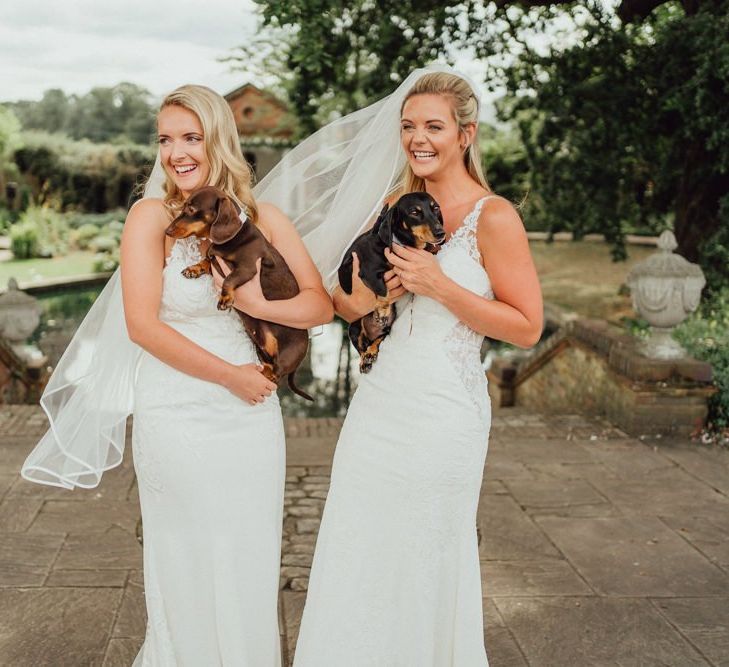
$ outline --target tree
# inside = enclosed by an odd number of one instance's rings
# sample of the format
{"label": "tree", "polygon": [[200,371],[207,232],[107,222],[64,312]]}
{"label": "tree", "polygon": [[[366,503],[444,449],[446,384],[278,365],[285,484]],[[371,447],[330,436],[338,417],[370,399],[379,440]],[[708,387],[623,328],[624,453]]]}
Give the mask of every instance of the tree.
{"label": "tree", "polygon": [[11,157],[13,153],[21,144],[21,139],[20,134],[21,126],[19,121],[13,112],[0,106],[0,200],[4,200],[6,195],[6,182],[17,175],[17,168],[12,161]]}
{"label": "tree", "polygon": [[384,0],[377,2],[370,0],[255,0],[259,6],[263,29],[251,44],[229,59],[245,70],[258,73],[265,69],[270,57],[274,55],[274,68],[265,73],[278,75],[280,87],[285,90],[306,135],[329,119],[331,113],[348,113],[375,100],[394,89],[414,67],[423,65],[439,57],[449,58],[449,43],[459,32],[460,7],[433,0]]}
{"label": "tree", "polygon": [[154,132],[155,114],[150,101],[151,95],[146,89],[131,83],[123,82],[113,87],[95,87],[88,94],[67,96],[60,88],[47,90],[39,102],[23,101],[8,103],[4,105],[14,111],[26,130],[39,130],[47,132],[65,134],[75,139],[88,139],[97,143],[130,141],[135,143],[148,144]]}
{"label": "tree", "polygon": [[334,111],[346,113],[390,92],[411,69],[439,57],[451,57],[455,48],[468,49],[483,60],[486,80],[509,91],[500,108],[501,119],[518,126],[530,171],[530,196],[525,210],[550,230],[571,229],[578,235],[599,230],[613,243],[615,258],[623,257],[625,230],[657,230],[672,223],[682,254],[692,261],[701,260],[713,286],[729,278],[729,78],[729,0],[622,0],[615,10],[600,0],[561,2],[550,0],[466,0],[462,3],[317,0],[258,0],[269,44],[282,37],[289,98],[307,133],[317,128]]}
{"label": "tree", "polygon": [[[701,261],[714,289],[729,278],[729,124],[729,1],[719,0],[700,3],[652,2],[653,12],[646,14],[647,3],[623,2],[618,13],[632,22],[622,24],[611,10],[598,1],[580,3],[565,10],[552,3],[518,3],[551,5],[526,11],[510,10],[500,45],[519,44],[519,57],[500,71],[510,96],[501,109],[501,119],[516,119],[529,156],[536,202],[551,229],[568,228],[577,232],[602,231],[615,243],[615,256],[623,256],[622,240],[626,228],[660,228],[672,222],[679,244],[679,252],[692,261]],[[557,17],[571,19],[578,38],[565,46],[553,44],[544,53],[530,46],[523,36]],[[483,55],[493,52],[493,36],[481,33],[477,51]]]}

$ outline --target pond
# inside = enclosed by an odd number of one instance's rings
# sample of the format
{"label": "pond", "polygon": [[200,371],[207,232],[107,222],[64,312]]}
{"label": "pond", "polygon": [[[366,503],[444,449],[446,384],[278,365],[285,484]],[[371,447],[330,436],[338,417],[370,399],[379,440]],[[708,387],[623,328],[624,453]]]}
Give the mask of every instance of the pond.
{"label": "pond", "polygon": [[[346,323],[338,319],[322,327],[321,333],[311,338],[309,352],[297,374],[297,385],[316,399],[311,403],[293,395],[287,387],[283,387],[278,391],[284,416],[305,417],[342,417],[345,413],[359,376],[357,352],[350,343],[346,331]],[[55,366],[78,327],[103,287],[101,282],[94,286],[77,286],[55,287],[50,291],[32,290],[43,307],[40,325],[31,339],[49,358],[49,365]],[[508,347],[502,344],[486,341],[482,350],[485,370],[493,357]]]}

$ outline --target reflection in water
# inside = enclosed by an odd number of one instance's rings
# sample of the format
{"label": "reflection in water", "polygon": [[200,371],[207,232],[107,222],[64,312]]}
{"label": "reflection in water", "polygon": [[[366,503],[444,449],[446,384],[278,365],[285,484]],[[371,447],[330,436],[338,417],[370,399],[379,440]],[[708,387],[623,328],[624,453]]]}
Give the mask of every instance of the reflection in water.
{"label": "reflection in water", "polygon": [[81,322],[102,290],[103,285],[95,287],[83,288],[74,287],[63,289],[55,289],[50,293],[37,295],[43,310],[41,314],[41,323],[31,339],[48,357],[50,366],[55,367]]}

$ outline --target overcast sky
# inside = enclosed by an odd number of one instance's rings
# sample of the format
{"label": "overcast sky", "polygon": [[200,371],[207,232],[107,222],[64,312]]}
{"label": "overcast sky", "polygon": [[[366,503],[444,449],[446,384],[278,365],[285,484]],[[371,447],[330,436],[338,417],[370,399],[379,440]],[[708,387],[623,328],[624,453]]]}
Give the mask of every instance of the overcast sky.
{"label": "overcast sky", "polygon": [[255,31],[257,21],[251,0],[114,0],[0,0],[0,100],[39,99],[45,89],[57,87],[69,93],[85,93],[95,86],[111,86],[125,80],[140,84],[159,96],[184,83],[203,83],[224,94],[242,84],[241,73],[231,73],[228,64],[218,62],[217,58],[227,55]]}
{"label": "overcast sky", "polygon": [[[86,93],[94,86],[111,86],[126,80],[143,86],[159,97],[183,83],[202,83],[224,94],[247,82],[248,78],[241,72],[231,72],[229,64],[218,62],[255,32],[258,22],[252,0],[11,0],[0,0],[0,101],[39,99],[48,88],[60,88],[67,93]],[[456,64],[460,69],[476,78],[481,67],[477,64],[464,59]]]}

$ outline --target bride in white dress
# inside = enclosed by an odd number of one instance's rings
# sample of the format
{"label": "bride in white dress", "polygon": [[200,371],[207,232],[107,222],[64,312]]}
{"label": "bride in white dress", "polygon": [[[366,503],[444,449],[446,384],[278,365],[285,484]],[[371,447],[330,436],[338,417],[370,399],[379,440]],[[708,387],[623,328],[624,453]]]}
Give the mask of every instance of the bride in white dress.
{"label": "bride in white dress", "polygon": [[304,329],[329,321],[334,313],[318,272],[291,222],[275,206],[255,201],[250,189],[251,173],[242,155],[234,119],[226,100],[203,86],[183,86],[165,97],[158,115],[159,163],[165,172],[161,198],[146,197],[131,208],[125,225],[121,249],[121,280],[126,331],[118,318],[118,285],[112,285],[107,313],[91,312],[78,335],[81,343],[95,335],[93,359],[78,371],[81,344],[77,340],[68,350],[73,363],[60,363],[58,373],[73,377],[74,392],[64,393],[68,381],[54,381],[44,403],[54,426],[27,461],[22,474],[30,479],[67,487],[96,485],[103,471],[119,463],[123,446],[123,425],[130,408],[134,416],[132,443],[144,526],[144,576],[148,622],[145,640],[134,667],[277,667],[281,661],[277,607],[285,468],[284,430],[275,385],[262,375],[256,352],[234,311],[217,311],[218,292],[211,276],[187,280],[179,272],[200,259],[206,242],[191,238],[172,241],[164,231],[191,191],[206,184],[218,186],[239,204],[249,219],[242,224],[256,224],[285,258],[300,285],[300,292],[294,299],[268,302],[263,296],[258,276],[236,291],[236,306],[254,316]]}
{"label": "bride in white dress", "polygon": [[[409,89],[400,108],[400,139],[408,163],[393,199],[406,191],[427,190],[440,204],[449,238],[437,256],[397,246],[390,258],[395,268],[388,282],[391,298],[398,298],[398,317],[370,373],[362,377],[344,423],[333,462],[331,485],[317,542],[294,664],[299,667],[482,667],[488,663],[484,643],[476,515],[489,434],[491,413],[485,375],[480,362],[480,348],[485,335],[528,348],[538,340],[542,327],[541,292],[522,223],[511,204],[492,194],[482,173],[476,141],[478,102],[468,82],[451,72],[425,72]],[[334,292],[335,307],[349,322],[374,309],[374,297],[357,277],[351,297],[338,288]]]}

